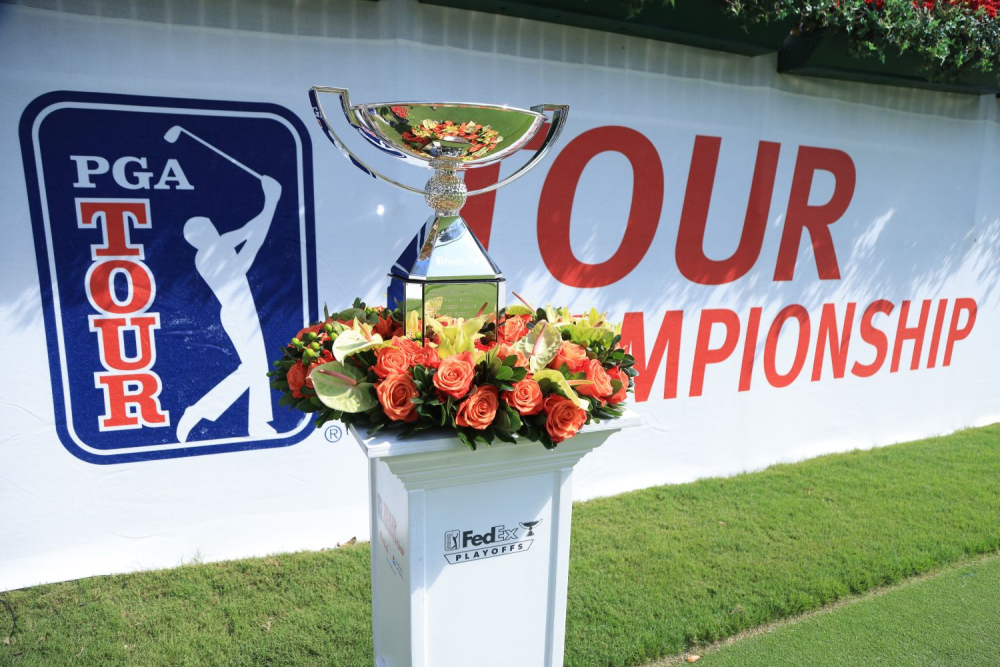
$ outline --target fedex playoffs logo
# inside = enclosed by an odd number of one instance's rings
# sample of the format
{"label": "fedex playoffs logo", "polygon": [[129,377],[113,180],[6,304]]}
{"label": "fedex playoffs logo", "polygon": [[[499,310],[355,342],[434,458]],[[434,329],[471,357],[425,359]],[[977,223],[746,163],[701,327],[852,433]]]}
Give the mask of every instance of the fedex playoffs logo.
{"label": "fedex playoffs logo", "polygon": [[269,356],[299,327],[316,318],[315,269],[310,253],[314,237],[309,144],[305,127],[290,111],[273,105],[54,92],[35,100],[22,115],[20,133],[42,290],[57,427],[64,446],[81,459],[101,464],[290,445],[305,437],[308,416],[277,409],[277,396],[268,385]]}

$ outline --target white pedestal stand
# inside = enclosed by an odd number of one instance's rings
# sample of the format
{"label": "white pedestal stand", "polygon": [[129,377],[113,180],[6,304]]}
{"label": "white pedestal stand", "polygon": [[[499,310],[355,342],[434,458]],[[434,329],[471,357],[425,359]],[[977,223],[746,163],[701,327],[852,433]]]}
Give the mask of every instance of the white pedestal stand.
{"label": "white pedestal stand", "polygon": [[380,434],[370,437],[351,429],[369,460],[371,527],[372,590],[375,660],[376,667],[488,667],[492,666],[561,667],[563,662],[572,501],[571,481],[574,464],[620,429],[639,424],[639,416],[629,411],[623,418],[589,426],[551,451],[527,440],[515,445],[499,442],[472,452],[456,438],[435,434],[403,440]]}

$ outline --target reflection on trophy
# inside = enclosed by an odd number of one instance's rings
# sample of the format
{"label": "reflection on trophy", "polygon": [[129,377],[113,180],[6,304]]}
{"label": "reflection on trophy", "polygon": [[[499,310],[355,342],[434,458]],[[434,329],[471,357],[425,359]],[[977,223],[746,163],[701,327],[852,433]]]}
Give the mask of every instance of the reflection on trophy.
{"label": "reflection on trophy", "polygon": [[534,536],[533,527],[537,525],[541,522],[541,519],[525,522],[519,522],[520,526],[528,531],[525,537],[529,537]]}
{"label": "reflection on trophy", "polygon": [[[346,88],[312,87],[309,95],[318,121],[330,139],[353,164],[367,174],[423,196],[434,212],[389,270],[388,308],[402,307],[406,336],[422,336],[426,317],[469,318],[479,316],[496,322],[504,309],[503,275],[459,213],[467,197],[493,191],[521,177],[538,163],[561,132],[569,111],[567,105],[540,105],[528,110],[492,105],[444,103],[388,103],[351,105]],[[370,167],[347,148],[335,132],[320,103],[319,93],[335,93],[348,123],[379,151],[409,163],[435,170],[423,190],[395,181]],[[496,184],[469,193],[458,172],[489,165],[507,157],[524,147],[544,125],[546,111],[552,112],[552,121],[541,147],[521,168]]]}

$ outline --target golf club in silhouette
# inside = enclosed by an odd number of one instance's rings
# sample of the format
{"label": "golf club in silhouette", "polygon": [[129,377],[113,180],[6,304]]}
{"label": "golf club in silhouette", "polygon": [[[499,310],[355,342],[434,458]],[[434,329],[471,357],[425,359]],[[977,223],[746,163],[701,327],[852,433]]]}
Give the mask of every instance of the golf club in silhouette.
{"label": "golf club in silhouette", "polygon": [[186,135],[234,164],[260,180],[263,176],[214,146],[180,126],[173,126],[165,133],[164,138],[167,142],[172,144],[176,143],[182,133]]}
{"label": "golf club in silhouette", "polygon": [[277,431],[269,424],[273,419],[269,385],[266,374],[269,368],[261,326],[247,274],[268,233],[282,189],[275,179],[258,173],[199,137],[177,125],[168,130],[163,139],[173,144],[184,134],[260,180],[264,196],[263,210],[243,226],[233,231],[221,234],[209,217],[191,217],[184,225],[183,234],[188,243],[196,249],[195,268],[220,302],[220,322],[236,350],[240,362],[238,367],[193,404],[186,408],[177,425],[178,442],[186,442],[192,430],[201,420],[216,421],[245,393],[249,392],[249,407],[247,421],[248,434],[252,437],[274,436]]}

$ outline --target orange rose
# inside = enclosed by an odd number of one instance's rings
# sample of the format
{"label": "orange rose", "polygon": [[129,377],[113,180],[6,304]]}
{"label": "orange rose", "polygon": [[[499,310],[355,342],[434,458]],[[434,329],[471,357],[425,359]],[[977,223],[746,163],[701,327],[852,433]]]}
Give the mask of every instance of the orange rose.
{"label": "orange rose", "polygon": [[420,365],[430,368],[435,368],[440,364],[440,360],[437,350],[432,347],[423,345],[411,339],[398,336],[392,338],[393,346],[401,350],[407,359],[409,366]]}
{"label": "orange rose", "polygon": [[433,383],[443,397],[450,396],[457,399],[464,397],[471,386],[475,370],[473,361],[470,352],[464,352],[447,357],[441,362],[433,378]]}
{"label": "orange rose", "polygon": [[502,343],[497,346],[497,355],[499,359],[503,360],[510,356],[515,356],[517,360],[515,363],[515,367],[519,367],[527,369],[529,368],[529,362],[527,357],[522,352],[513,350],[506,344]]}
{"label": "orange rose", "polygon": [[410,365],[406,355],[399,349],[392,347],[384,347],[376,351],[377,362],[373,367],[374,372],[381,378],[386,378],[391,374],[396,372],[403,373],[408,373]]}
{"label": "orange rose", "polygon": [[621,388],[606,399],[609,404],[614,405],[618,404],[626,400],[628,386],[629,386],[629,376],[617,366],[606,372],[611,380],[619,380],[622,384]]}
{"label": "orange rose", "polygon": [[415,365],[421,365],[430,368],[437,368],[440,364],[440,358],[436,348],[429,346],[423,346],[417,345],[417,349],[411,357],[412,361]]}
{"label": "orange rose", "polygon": [[523,416],[538,414],[542,410],[543,396],[540,387],[537,382],[531,379],[526,379],[515,383],[513,391],[503,391],[501,396],[505,402]]}
{"label": "orange rose", "polygon": [[555,358],[549,363],[548,367],[559,371],[565,363],[571,372],[576,372],[578,366],[587,361],[586,349],[580,345],[566,341],[563,341]]}
{"label": "orange rose", "polygon": [[543,404],[543,409],[546,414],[546,431],[554,443],[559,443],[575,435],[586,421],[586,412],[571,401],[561,396],[553,394],[546,397]]}
{"label": "orange rose", "polygon": [[610,378],[600,362],[595,359],[590,359],[579,366],[576,370],[578,372],[585,372],[586,376],[585,379],[594,383],[592,384],[580,385],[576,387],[576,391],[580,394],[597,398],[601,398],[610,395],[613,391],[611,384]]}
{"label": "orange rose", "polygon": [[513,317],[515,318],[508,318],[499,326],[499,340],[507,344],[515,343],[527,334],[529,330],[521,318]]}
{"label": "orange rose", "polygon": [[499,405],[497,388],[491,385],[475,386],[466,400],[460,404],[456,415],[456,425],[464,427],[468,427],[479,430],[484,430],[490,426],[496,414]]}
{"label": "orange rose", "polygon": [[416,411],[416,405],[409,400],[418,395],[418,390],[412,379],[404,373],[395,372],[389,374],[376,388],[377,397],[382,406],[385,413],[391,420],[397,421],[412,422],[418,420],[418,415]]}

